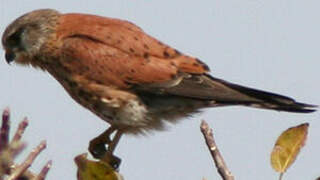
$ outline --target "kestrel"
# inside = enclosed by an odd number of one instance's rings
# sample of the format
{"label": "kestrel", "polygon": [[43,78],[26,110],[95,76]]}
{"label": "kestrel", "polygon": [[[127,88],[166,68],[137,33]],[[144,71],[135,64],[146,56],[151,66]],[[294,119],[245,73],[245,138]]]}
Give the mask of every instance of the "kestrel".
{"label": "kestrel", "polygon": [[[197,58],[186,55],[150,36],[137,26],[127,21],[93,15],[72,13],[64,14],[52,9],[42,9],[30,12],[18,18],[7,27],[2,38],[2,43],[5,50],[5,58],[8,63],[14,61],[19,64],[32,66],[49,72],[64,88],[74,100],[110,124],[110,128],[97,138],[91,142],[90,149],[94,156],[98,157],[105,152],[105,142],[109,145],[108,152],[112,152],[123,133],[141,133],[151,130],[163,130],[163,121],[174,122],[195,113],[204,108],[222,106],[237,105],[282,111],[306,113],[315,111],[314,106],[297,102],[293,99],[288,97],[250,88],[235,84],[213,77],[209,73],[209,67]],[[112,141],[108,140],[109,135],[115,131],[116,135]],[[103,146],[101,153],[97,147]]]}

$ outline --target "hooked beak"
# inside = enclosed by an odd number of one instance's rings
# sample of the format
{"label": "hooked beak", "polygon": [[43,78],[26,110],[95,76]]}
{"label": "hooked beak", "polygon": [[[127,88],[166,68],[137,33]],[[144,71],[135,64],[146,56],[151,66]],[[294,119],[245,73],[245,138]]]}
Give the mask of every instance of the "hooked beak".
{"label": "hooked beak", "polygon": [[14,53],[11,51],[6,51],[5,54],[5,58],[7,63],[10,64],[13,60],[14,62],[15,57],[15,53]]}

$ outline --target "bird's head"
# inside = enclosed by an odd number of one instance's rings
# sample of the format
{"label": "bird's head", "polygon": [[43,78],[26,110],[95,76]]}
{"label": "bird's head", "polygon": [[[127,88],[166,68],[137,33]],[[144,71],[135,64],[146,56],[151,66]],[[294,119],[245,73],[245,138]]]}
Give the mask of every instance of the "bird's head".
{"label": "bird's head", "polygon": [[36,10],[23,15],[12,22],[6,29],[3,34],[2,39],[2,44],[5,51],[5,58],[8,63],[14,61],[20,64],[33,64],[32,60],[33,61],[38,54],[41,47],[43,45],[54,29],[56,21],[59,16],[59,12],[49,9],[43,9],[39,10]]}

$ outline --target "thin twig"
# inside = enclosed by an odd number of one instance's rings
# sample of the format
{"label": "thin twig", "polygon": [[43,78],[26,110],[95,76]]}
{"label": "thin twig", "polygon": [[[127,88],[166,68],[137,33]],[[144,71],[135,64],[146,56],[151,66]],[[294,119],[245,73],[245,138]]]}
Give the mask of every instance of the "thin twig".
{"label": "thin twig", "polygon": [[216,167],[218,172],[222,178],[224,180],[234,180],[234,177],[227,167],[221,154],[216,145],[213,135],[212,130],[204,120],[203,120],[200,127],[201,131],[202,132],[206,142],[208,148],[214,161]]}
{"label": "thin twig", "polygon": [[28,156],[26,160],[14,170],[12,174],[8,177],[8,180],[14,180],[18,178],[20,176],[30,167],[34,160],[39,154],[46,146],[46,142],[44,141],[42,141]]}
{"label": "thin twig", "polygon": [[0,131],[0,152],[4,150],[7,147],[9,139],[10,122],[10,113],[9,108],[7,108],[3,111],[2,118],[2,123]]}
{"label": "thin twig", "polygon": [[279,178],[279,180],[282,180],[284,173],[280,173]]}
{"label": "thin twig", "polygon": [[26,117],[22,122],[20,122],[17,130],[16,131],[14,136],[9,143],[10,117],[10,112],[8,107],[3,111],[0,132],[0,180],[3,180],[6,174],[9,180],[25,179],[40,180],[44,180],[52,164],[51,160],[45,165],[39,174],[36,174],[27,169],[30,167],[34,160],[45,147],[46,145],[45,141],[41,142],[40,145],[31,152],[26,160],[20,165],[16,164],[14,160],[21,151],[25,149],[26,144],[21,141],[22,136],[25,130],[28,125],[28,121]]}
{"label": "thin twig", "polygon": [[2,118],[1,126],[0,131],[0,180],[1,180],[5,177],[4,176],[9,170],[10,165],[12,165],[12,152],[8,150],[9,139],[10,123],[10,112],[9,108],[7,108],[3,111]]}
{"label": "thin twig", "polygon": [[26,118],[24,118],[22,122],[19,123],[18,128],[12,140],[13,141],[20,141],[23,134],[25,130],[28,125],[28,119]]}
{"label": "thin twig", "polygon": [[44,180],[46,176],[52,165],[52,161],[50,161],[52,160],[48,161],[44,167],[43,167],[41,171],[38,175],[34,180]]}

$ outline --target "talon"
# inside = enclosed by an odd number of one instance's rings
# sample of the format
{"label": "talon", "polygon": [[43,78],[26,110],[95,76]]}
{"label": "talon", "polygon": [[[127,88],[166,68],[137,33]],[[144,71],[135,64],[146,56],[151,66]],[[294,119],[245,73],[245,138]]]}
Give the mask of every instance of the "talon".
{"label": "talon", "polygon": [[121,159],[118,157],[112,154],[108,153],[106,153],[104,157],[101,160],[107,163],[111,166],[112,166],[114,170],[119,170],[120,165],[121,163]]}
{"label": "talon", "polygon": [[100,159],[106,154],[107,150],[106,145],[108,145],[112,142],[109,137],[110,135],[114,130],[112,127],[110,128],[107,129],[107,130],[97,137],[91,140],[89,144],[89,151],[94,158],[99,159]]}
{"label": "talon", "polygon": [[[112,155],[121,137],[122,133],[123,132],[117,131],[116,133],[112,140],[110,140],[110,135],[116,130],[112,127],[111,127],[97,137],[90,141],[89,146],[89,151],[95,159],[103,159],[106,157],[108,163],[114,167],[115,167],[115,170],[120,164],[121,160],[113,155]],[[108,148],[106,148],[106,145],[108,145]],[[114,158],[109,158],[109,157],[113,157]]]}
{"label": "talon", "polygon": [[89,147],[89,151],[94,158],[99,159],[100,159],[106,154],[107,150],[105,144],[106,143],[96,143],[93,141],[91,141]]}

